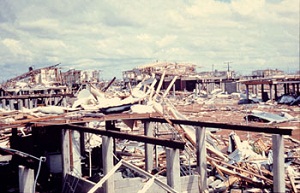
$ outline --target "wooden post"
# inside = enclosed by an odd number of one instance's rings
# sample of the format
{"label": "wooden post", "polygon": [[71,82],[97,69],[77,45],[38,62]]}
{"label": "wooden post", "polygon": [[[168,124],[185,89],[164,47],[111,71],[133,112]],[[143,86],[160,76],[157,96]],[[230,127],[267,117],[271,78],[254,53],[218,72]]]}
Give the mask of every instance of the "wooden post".
{"label": "wooden post", "polygon": [[176,96],[175,94],[176,88],[175,84],[173,84],[173,98],[177,97]]}
{"label": "wooden post", "polygon": [[269,90],[270,94],[270,100],[273,100],[273,96],[272,87],[274,85],[270,84],[269,83],[269,88],[270,92]]}
{"label": "wooden post", "polygon": [[195,94],[194,92],[195,96],[196,97],[197,97],[199,92],[198,89],[198,84],[196,82],[195,87]]}
{"label": "wooden post", "polygon": [[13,148],[17,148],[18,146],[17,142],[18,134],[18,129],[16,128],[12,128],[11,131],[12,135],[10,141],[10,147]]}
{"label": "wooden post", "polygon": [[65,177],[67,173],[71,173],[71,167],[70,150],[70,134],[69,130],[65,129],[62,129],[62,155],[63,173],[63,178]]}
{"label": "wooden post", "polygon": [[292,83],[293,94],[297,93],[296,92],[296,90],[295,83]]}
{"label": "wooden post", "polygon": [[196,151],[197,157],[197,170],[200,175],[200,192],[204,192],[208,187],[207,182],[208,175],[207,177],[207,164],[206,153],[207,155],[206,148],[206,128],[204,127],[197,127],[196,130],[196,141],[197,153]]}
{"label": "wooden post", "polygon": [[257,98],[258,96],[258,85],[255,85],[255,92]]}
{"label": "wooden post", "polygon": [[34,178],[34,170],[26,167],[24,166],[19,165],[19,192],[22,193],[29,193],[33,192]]}
{"label": "wooden post", "polygon": [[[113,167],[114,167],[113,162],[113,139],[112,137],[102,136],[102,153],[103,165],[103,169],[104,175],[108,174]],[[113,193],[115,192],[114,187],[114,178],[112,175],[103,185],[104,192],[107,193]]]}
{"label": "wooden post", "polygon": [[85,155],[85,133],[82,131],[80,131],[80,148],[82,157],[86,156]]}
{"label": "wooden post", "polygon": [[277,134],[273,134],[272,139],[273,160],[273,192],[285,192],[285,177],[284,158],[284,140],[283,135]]}
{"label": "wooden post", "polygon": [[274,86],[274,92],[275,96],[274,97],[276,101],[278,98],[278,94],[277,85],[276,83]]}
{"label": "wooden post", "polygon": [[284,94],[287,94],[287,85],[286,84],[282,85],[284,86]]}
{"label": "wooden post", "polygon": [[247,83],[246,88],[246,99],[249,100],[249,85]]}
{"label": "wooden post", "polygon": [[264,84],[261,84],[261,99],[263,99],[264,88]]}
{"label": "wooden post", "polygon": [[156,93],[153,99],[154,99],[154,102],[156,100],[157,96],[160,91],[161,88],[164,81],[164,79],[166,71],[164,70],[162,75],[161,76],[159,83],[157,88]]}
{"label": "wooden post", "polygon": [[[146,171],[151,172],[153,169],[153,146],[154,145],[145,143],[145,169]],[[145,122],[144,125],[144,135],[149,137],[153,137],[154,123],[155,122]]]}
{"label": "wooden post", "polygon": [[165,92],[164,91],[163,98],[165,98],[167,96],[171,88],[175,82],[178,76],[174,76],[174,78],[173,78]]}
{"label": "wooden post", "polygon": [[167,184],[176,190],[176,191],[181,192],[181,184],[180,171],[180,167],[179,150],[177,149],[166,148],[167,167]]}

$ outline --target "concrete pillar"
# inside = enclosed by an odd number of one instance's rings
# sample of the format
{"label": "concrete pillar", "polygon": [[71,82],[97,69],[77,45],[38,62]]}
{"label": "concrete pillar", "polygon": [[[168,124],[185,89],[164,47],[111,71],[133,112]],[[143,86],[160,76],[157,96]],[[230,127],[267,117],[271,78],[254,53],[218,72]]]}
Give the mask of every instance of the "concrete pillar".
{"label": "concrete pillar", "polygon": [[[108,174],[108,173],[113,167],[113,139],[112,137],[102,136],[102,153],[103,165],[103,169],[104,175]],[[114,177],[113,175],[103,184],[104,192],[105,193],[113,193],[115,192],[114,183]]]}
{"label": "concrete pillar", "polygon": [[[151,172],[153,169],[153,149],[154,145],[145,143],[145,170],[149,172]],[[144,135],[149,137],[153,137],[154,124],[156,123],[152,122],[145,122],[144,125]]]}
{"label": "concrete pillar", "polygon": [[272,140],[273,160],[273,191],[276,192],[285,192],[285,177],[284,158],[284,140],[283,135],[275,134],[273,134],[272,136]]}
{"label": "concrete pillar", "polygon": [[24,102],[25,104],[23,105],[27,108],[29,108],[29,99],[25,99]]}
{"label": "concrete pillar", "polygon": [[63,173],[63,177],[65,177],[67,173],[71,173],[71,166],[70,149],[70,141],[72,140],[70,136],[70,131],[66,129],[62,129],[62,157]]}
{"label": "concrete pillar", "polygon": [[38,99],[34,99],[34,106],[35,108],[38,107]]}
{"label": "concrete pillar", "polygon": [[4,99],[2,99],[2,108],[5,108],[6,106],[6,100]]}
{"label": "concrete pillar", "polygon": [[202,86],[199,82],[198,84],[198,94],[200,95],[201,90]]}
{"label": "concrete pillar", "polygon": [[22,110],[23,108],[23,99],[19,99],[18,102],[18,110]]}
{"label": "concrete pillar", "polygon": [[198,89],[198,84],[196,82],[195,87],[195,94],[194,92],[195,96],[196,97],[197,97],[199,92]]}
{"label": "concrete pillar", "polygon": [[176,191],[181,192],[181,186],[180,169],[180,163],[179,154],[179,150],[177,149],[166,148],[167,167],[167,184],[176,190]]}
{"label": "concrete pillar", "polygon": [[34,178],[34,170],[26,167],[24,166],[19,165],[19,192],[22,193],[29,193],[33,192]]}
{"label": "concrete pillar", "polygon": [[15,100],[14,99],[10,99],[9,102],[10,111],[11,110],[15,110],[14,106],[14,102]]}
{"label": "concrete pillar", "polygon": [[33,107],[33,99],[29,99],[29,109],[32,109]]}
{"label": "concrete pillar", "polygon": [[197,157],[197,170],[200,175],[200,192],[204,192],[208,187],[207,180],[208,176],[207,175],[207,170],[206,145],[206,128],[204,127],[197,127],[196,130],[196,143],[197,153],[196,151]]}
{"label": "concrete pillar", "polygon": [[72,171],[74,171],[78,176],[82,176],[81,161],[81,150],[80,137],[80,132],[78,131],[72,131],[72,139],[71,143],[72,150],[71,148],[72,154],[72,162],[73,164]]}

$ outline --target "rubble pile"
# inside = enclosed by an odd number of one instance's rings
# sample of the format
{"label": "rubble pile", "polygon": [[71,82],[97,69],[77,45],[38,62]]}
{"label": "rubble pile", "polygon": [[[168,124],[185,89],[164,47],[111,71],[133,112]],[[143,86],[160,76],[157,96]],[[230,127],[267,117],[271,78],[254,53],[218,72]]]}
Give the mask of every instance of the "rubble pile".
{"label": "rubble pile", "polygon": [[[173,119],[232,124],[237,125],[244,125],[284,127],[294,128],[299,132],[292,136],[286,136],[284,142],[285,148],[284,157],[285,179],[286,191],[291,192],[300,192],[300,147],[299,122],[300,118],[298,105],[292,106],[287,104],[288,99],[281,98],[279,103],[273,101],[263,102],[253,99],[254,102],[244,104],[239,101],[244,97],[239,93],[226,94],[220,88],[209,93],[203,91],[198,93],[182,92],[174,92],[172,97],[169,93],[176,80],[176,76],[172,79],[166,90],[161,91],[162,79],[158,82],[154,76],[144,79],[134,87],[130,86],[126,91],[110,85],[101,90],[92,84],[86,84],[85,88],[81,88],[74,94],[75,98],[68,99],[66,106],[43,105],[32,108],[23,107],[19,110],[9,110],[5,108],[0,108],[0,149],[9,148],[12,129],[16,127],[19,136],[24,137],[32,134],[31,126],[35,124],[54,124],[65,123],[84,124],[91,128],[105,130],[103,123],[108,116],[115,117],[115,128],[119,128],[120,132],[143,135],[144,130],[143,125],[131,120],[117,121],[122,116],[133,116],[137,114],[146,114],[150,117],[160,117],[166,120],[168,124],[157,123],[154,133],[155,137],[170,140],[178,140],[186,142],[185,149],[180,152],[180,168],[182,176],[197,174],[197,167],[195,127],[171,123]],[[206,138],[208,187],[204,192],[273,192],[273,167],[272,136],[268,134],[243,131],[222,130],[217,128],[207,128]],[[116,156],[119,160],[123,160],[145,170],[145,143],[126,140],[116,140]],[[92,155],[100,148],[102,141],[98,135],[88,135],[85,140],[87,159],[83,161],[89,166],[90,178],[92,174],[92,164],[86,161],[92,162]],[[156,166],[152,173],[153,174],[166,176],[166,151],[159,145],[156,149]],[[132,177],[140,175],[128,169],[123,171],[124,177]],[[0,163],[4,165],[10,163],[11,157],[0,156]],[[298,98],[288,102],[296,104]]]}

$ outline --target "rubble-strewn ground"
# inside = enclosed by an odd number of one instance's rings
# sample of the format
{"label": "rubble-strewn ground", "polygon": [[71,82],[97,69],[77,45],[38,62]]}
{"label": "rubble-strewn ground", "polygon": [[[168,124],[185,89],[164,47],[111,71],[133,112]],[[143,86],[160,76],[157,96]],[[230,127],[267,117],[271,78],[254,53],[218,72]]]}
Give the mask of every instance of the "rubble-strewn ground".
{"label": "rubble-strewn ground", "polygon": [[[213,99],[201,98],[200,97],[189,101],[184,101],[172,98],[170,99],[176,107],[178,111],[182,113],[192,120],[213,122],[220,123],[224,123],[240,125],[259,126],[261,127],[266,126],[271,126],[275,124],[270,124],[245,120],[245,116],[249,114],[253,110],[258,110],[271,113],[278,114],[285,112],[299,120],[297,120],[280,123],[276,123],[277,127],[285,127],[300,128],[300,110],[299,106],[291,106],[278,104],[274,102],[272,103],[262,103],[254,104],[238,105],[238,99],[231,99],[211,98]],[[292,137],[300,141],[300,130],[296,129],[293,133]],[[226,133],[231,131],[222,130],[221,133]]]}
{"label": "rubble-strewn ground", "polygon": [[[59,123],[82,121],[88,122],[89,117],[92,121],[88,124],[91,128],[104,129],[103,119],[111,112],[117,121],[123,115],[137,113],[157,113],[165,118],[180,119],[184,117],[189,120],[237,125],[245,125],[263,127],[281,127],[296,128],[292,136],[285,136],[284,144],[285,148],[285,155],[286,187],[288,191],[297,192],[300,188],[300,151],[299,106],[282,105],[272,101],[250,104],[238,105],[240,98],[235,95],[217,94],[206,96],[199,96],[186,92],[178,92],[175,96],[171,94],[166,97],[158,96],[156,101],[150,93],[154,93],[150,87],[149,92],[145,92],[142,88],[133,89],[130,96],[126,93],[119,92],[114,88],[110,88],[106,94],[94,88],[81,90],[76,99],[69,100],[69,107],[49,106],[38,107],[34,109],[24,109],[20,111],[2,111],[0,121],[3,127],[2,134],[6,134],[6,141],[11,134],[11,130],[5,131],[5,128],[12,128],[10,124],[20,125],[31,122],[46,121],[50,124]],[[232,190],[250,192],[271,192],[273,183],[272,166],[273,162],[272,151],[272,135],[258,132],[237,131],[214,128],[213,130],[208,129],[207,136],[207,168],[209,188],[207,192],[234,192]],[[169,124],[160,124],[157,136],[167,139],[183,140],[187,142],[186,149],[180,153],[181,170],[187,170],[181,175],[197,174],[195,156],[196,148],[191,140],[195,135],[195,130],[186,130],[182,128],[174,128]],[[145,162],[144,143],[125,140],[117,140],[117,156],[129,161],[139,167],[144,168]],[[261,122],[264,120],[251,121],[247,117],[257,111],[287,116],[286,120],[280,123],[276,123],[277,119],[271,123]],[[159,147],[156,167],[153,173],[158,172],[162,175],[166,175],[166,157],[164,149]],[[123,132],[140,135],[144,134],[144,125],[140,123],[130,128],[125,123],[118,121],[117,126]],[[86,143],[88,149],[98,148],[101,144],[99,136]],[[25,128],[18,131],[21,137],[27,133]],[[127,107],[120,110],[114,107]],[[99,119],[103,118],[102,123]],[[185,135],[181,134],[183,130]]]}

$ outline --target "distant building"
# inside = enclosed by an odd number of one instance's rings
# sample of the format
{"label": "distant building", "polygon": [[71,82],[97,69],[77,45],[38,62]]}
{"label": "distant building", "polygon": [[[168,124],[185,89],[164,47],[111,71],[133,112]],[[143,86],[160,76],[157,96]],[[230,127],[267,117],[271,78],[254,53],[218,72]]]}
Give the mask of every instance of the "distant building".
{"label": "distant building", "polygon": [[29,71],[23,74],[10,79],[6,81],[3,85],[5,87],[18,87],[20,84],[29,86],[30,85],[36,85],[36,84],[48,86],[54,86],[60,84],[61,79],[60,78],[57,66],[60,64],[56,64],[56,65],[46,67],[37,69],[33,69],[33,67],[29,67]]}
{"label": "distant building", "polygon": [[[123,73],[123,78],[125,83],[130,83],[131,85],[135,85],[137,84],[145,78],[148,78],[152,76],[159,80],[164,72],[165,75],[164,80],[162,87],[162,89],[166,88],[174,77],[174,76],[178,76],[175,83],[176,90],[181,90],[185,89],[186,81],[191,82],[189,81],[194,81],[194,83],[196,79],[190,80],[190,77],[196,75],[196,66],[195,64],[187,63],[182,63],[162,62],[155,62],[157,63],[153,63],[140,66],[131,70],[125,71]],[[192,84],[193,89],[195,84]],[[186,84],[191,85],[190,82]],[[184,81],[182,81],[186,79],[188,80]]]}
{"label": "distant building", "polygon": [[265,69],[267,70],[260,70],[252,71],[252,76],[259,77],[269,77],[279,75],[284,75],[284,72],[282,70],[274,69],[276,70],[269,69]]}
{"label": "distant building", "polygon": [[77,84],[78,85],[87,82],[91,82],[95,83],[100,81],[100,71],[98,70],[85,71],[79,70],[71,69],[66,72],[62,72],[62,78],[63,83],[69,85],[73,85]]}

